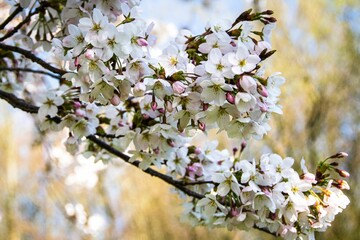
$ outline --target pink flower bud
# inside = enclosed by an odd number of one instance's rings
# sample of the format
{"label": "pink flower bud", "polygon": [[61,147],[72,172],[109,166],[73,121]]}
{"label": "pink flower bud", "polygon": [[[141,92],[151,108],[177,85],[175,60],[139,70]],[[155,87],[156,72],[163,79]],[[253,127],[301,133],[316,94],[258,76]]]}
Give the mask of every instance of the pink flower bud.
{"label": "pink flower bud", "polygon": [[75,115],[79,117],[85,117],[86,115],[85,111],[81,109],[76,109],[75,111]]}
{"label": "pink flower bud", "polygon": [[231,208],[231,209],[230,213],[232,217],[237,217],[240,213],[240,211],[235,208]]}
{"label": "pink flower bud", "polygon": [[171,139],[167,139],[167,144],[171,147],[175,147],[176,146],[175,141]]}
{"label": "pink flower bud", "polygon": [[148,44],[147,40],[143,38],[140,38],[136,40],[136,41],[139,46],[143,46],[144,47],[148,46]]}
{"label": "pink flower bud", "polygon": [[257,88],[258,93],[262,96],[264,97],[268,97],[268,92],[266,88],[262,85],[258,85]]}
{"label": "pink flower bud", "polygon": [[238,148],[234,147],[233,150],[233,155],[237,155],[236,154],[238,150]]}
{"label": "pink flower bud", "polygon": [[74,61],[74,65],[77,67],[81,66],[80,65],[79,59],[77,56]]}
{"label": "pink flower bud", "polygon": [[203,111],[206,111],[208,109],[209,105],[210,104],[204,103],[203,106]]}
{"label": "pink flower bud", "polygon": [[267,112],[268,111],[268,107],[265,105],[261,105],[260,107],[260,111],[263,112]]}
{"label": "pink flower bud", "polygon": [[115,106],[118,106],[121,102],[120,97],[116,94],[114,94],[112,98],[110,100],[111,104]]}
{"label": "pink flower bud", "polygon": [[166,103],[166,109],[168,112],[172,112],[173,110],[172,102],[168,101]]}
{"label": "pink flower bud", "polygon": [[91,49],[88,49],[85,54],[85,57],[90,60],[94,60],[95,56],[95,52]]}
{"label": "pink flower bud", "polygon": [[153,101],[151,104],[151,108],[154,112],[157,108],[157,106],[158,106],[156,101]]}
{"label": "pink flower bud", "polygon": [[158,108],[157,111],[158,109],[159,113],[163,114],[165,111],[165,109],[163,108]]}
{"label": "pink flower bud", "polygon": [[335,169],[336,172],[342,177],[346,178],[350,177],[350,175],[347,171],[339,169]]}
{"label": "pink flower bud", "polygon": [[154,149],[153,148],[153,152],[156,154],[159,154],[160,152],[159,147],[158,147]]}
{"label": "pink flower bud", "polygon": [[151,117],[147,114],[143,114],[143,119],[147,120],[148,119]]}
{"label": "pink flower bud", "polygon": [[337,181],[332,183],[334,184],[331,184],[338,188],[344,190],[342,189],[349,190],[350,188],[350,187],[346,181],[344,180],[335,180]]}
{"label": "pink flower bud", "polygon": [[316,178],[314,174],[310,173],[305,173],[302,175],[302,179],[309,183],[316,183],[317,181],[315,180]]}
{"label": "pink flower bud", "polygon": [[185,89],[186,89],[186,85],[179,81],[177,81],[173,83],[172,86],[173,89],[175,93],[180,94],[184,93]]}
{"label": "pink flower bud", "polygon": [[245,140],[244,139],[241,143],[241,149],[242,151],[245,147],[246,149],[246,144],[247,144]]}
{"label": "pink flower bud", "polygon": [[198,126],[200,130],[205,131],[206,127],[205,123],[198,121]]}
{"label": "pink flower bud", "polygon": [[229,103],[234,104],[235,102],[235,98],[233,94],[229,92],[226,93],[226,98]]}
{"label": "pink flower bud", "polygon": [[82,106],[80,102],[76,101],[75,101],[73,105],[75,106],[73,107],[77,109],[82,107],[80,106]]}
{"label": "pink flower bud", "polygon": [[201,149],[197,147],[194,152],[195,152],[196,156],[197,155],[201,154]]}

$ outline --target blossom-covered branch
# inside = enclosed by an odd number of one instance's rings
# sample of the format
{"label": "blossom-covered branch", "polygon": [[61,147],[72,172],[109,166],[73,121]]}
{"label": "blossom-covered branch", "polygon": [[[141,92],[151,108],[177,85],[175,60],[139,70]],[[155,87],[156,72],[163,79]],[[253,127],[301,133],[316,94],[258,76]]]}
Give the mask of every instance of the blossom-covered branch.
{"label": "blossom-covered branch", "polygon": [[[68,0],[64,6],[53,8],[56,13],[44,10],[38,25],[34,23],[26,36],[17,35],[21,39],[27,39],[27,49],[33,49],[42,44],[42,50],[52,44],[51,50],[47,54],[49,61],[45,61],[30,51],[0,42],[0,49],[18,53],[54,73],[61,75],[58,87],[51,88],[40,82],[45,91],[30,90],[31,94],[39,96],[33,101],[41,107],[35,107],[17,98],[12,94],[0,90],[0,96],[16,107],[37,114],[41,131],[50,131],[67,129],[69,133],[65,146],[69,152],[75,154],[81,149],[86,156],[91,155],[104,162],[111,161],[112,154],[173,186],[189,196],[186,200],[184,215],[194,225],[245,229],[256,228],[286,239],[308,238],[313,240],[315,231],[324,231],[349,202],[342,190],[349,189],[347,182],[338,177],[348,177],[348,173],[338,167],[337,159],[345,157],[345,153],[340,152],[319,163],[315,173],[307,170],[303,159],[300,172],[293,168],[294,159],[270,153],[251,159],[240,159],[247,141],[252,138],[260,140],[270,129],[269,121],[272,114],[282,114],[282,107],[278,103],[281,92],[280,87],[286,81],[279,73],[268,74],[263,66],[265,61],[275,53],[270,40],[270,34],[276,21],[271,10],[255,13],[250,10],[243,13],[232,23],[220,23],[209,25],[204,32],[196,35],[186,30],[180,31],[178,37],[165,48],[159,57],[152,56],[151,51],[156,39],[152,34],[152,25],[141,19],[138,9],[139,1],[106,1],[90,0],[77,4]],[[224,132],[239,144],[232,152],[218,149],[218,143],[206,141],[203,145],[191,142],[194,135],[216,129]],[[6,53],[0,67],[16,69],[19,64],[28,64],[25,60]],[[5,71],[3,85],[10,89],[16,89],[17,85]],[[64,70],[50,65],[49,60],[63,65]],[[35,2],[33,7],[41,7],[40,3]],[[256,26],[253,21],[262,23]]]}
{"label": "blossom-covered branch", "polygon": [[[154,170],[150,168],[146,168],[148,169],[142,170],[146,173],[161,179],[164,181],[177,188],[186,194],[192,197],[200,199],[204,197],[204,195],[199,194],[185,187],[185,186],[191,183],[186,184],[180,181],[177,181],[170,177],[166,175]],[[15,108],[21,109],[26,112],[35,114],[39,111],[39,107],[32,105],[10,93],[5,92],[0,89],[0,98],[6,101]],[[90,135],[86,138],[95,143],[104,149],[125,161],[136,167],[139,167],[140,161],[135,161],[129,162],[130,157],[99,139],[95,135]],[[60,122],[61,120],[57,118],[53,121]],[[192,182],[193,185],[198,184],[203,184],[201,183]]]}

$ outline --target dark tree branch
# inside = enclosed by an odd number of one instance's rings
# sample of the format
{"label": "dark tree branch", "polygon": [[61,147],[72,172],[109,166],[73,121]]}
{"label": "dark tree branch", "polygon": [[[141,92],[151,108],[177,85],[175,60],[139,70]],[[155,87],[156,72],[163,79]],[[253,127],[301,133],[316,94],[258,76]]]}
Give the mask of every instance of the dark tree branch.
{"label": "dark tree branch", "polygon": [[17,108],[29,113],[37,113],[39,109],[40,108],[31,104],[30,104],[24,100],[17,97],[13,94],[6,92],[0,89],[0,98],[4,99],[6,101],[15,108]]}
{"label": "dark tree branch", "polygon": [[53,74],[50,72],[43,71],[39,70],[35,70],[28,68],[18,68],[4,67],[0,67],[0,72],[2,71],[6,71],[21,72],[21,71],[25,72],[29,72],[34,73],[47,75],[53,78],[60,79],[61,79],[61,76]]}
{"label": "dark tree branch", "polygon": [[[199,194],[185,187],[183,182],[175,180],[171,177],[169,176],[156,171],[151,168],[148,168],[144,170],[143,171],[151,175],[159,178],[166,182],[182,191],[188,195],[199,199],[204,198],[205,196],[201,194]],[[130,162],[130,157],[119,151],[101,140],[93,135],[91,135],[87,137],[87,138],[98,145],[99,146],[104,149],[118,157],[119,157],[128,163],[139,168],[140,161],[136,161]]]}
{"label": "dark tree branch", "polygon": [[20,6],[18,6],[4,21],[4,22],[0,24],[0,30],[4,29],[6,25],[14,19],[16,15],[22,11],[24,9]]}
{"label": "dark tree branch", "polygon": [[1,43],[0,44],[0,49],[8,50],[11,51],[19,53],[28,58],[34,62],[40,65],[46,69],[54,73],[56,73],[62,75],[66,73],[67,73],[67,71],[54,67],[49,64],[40,58],[35,55],[30,51],[14,46],[8,45]]}

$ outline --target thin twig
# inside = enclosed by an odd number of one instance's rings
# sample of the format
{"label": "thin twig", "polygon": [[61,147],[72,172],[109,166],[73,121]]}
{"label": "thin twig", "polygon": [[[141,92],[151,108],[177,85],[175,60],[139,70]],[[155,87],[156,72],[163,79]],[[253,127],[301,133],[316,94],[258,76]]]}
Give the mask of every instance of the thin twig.
{"label": "thin twig", "polygon": [[49,64],[40,58],[35,55],[30,51],[14,46],[8,45],[1,43],[0,44],[0,49],[8,50],[11,51],[19,53],[28,58],[34,62],[40,65],[46,69],[54,73],[61,74],[59,75],[63,75],[68,72],[67,71],[54,67]]}
{"label": "thin twig", "polygon": [[32,12],[27,15],[25,19],[16,26],[10,31],[6,33],[3,37],[0,38],[0,42],[5,41],[3,40],[7,39],[12,36],[20,29],[26,24],[30,22],[32,16],[33,16],[45,10],[46,7],[48,7],[48,3],[47,2],[43,2],[42,5],[37,8]]}
{"label": "thin twig", "polygon": [[21,72],[21,71],[25,72],[29,72],[34,73],[47,75],[53,78],[60,79],[61,79],[61,76],[53,74],[50,72],[43,71],[39,70],[35,70],[28,68],[18,68],[4,67],[0,67],[0,71],[6,71]]}
{"label": "thin twig", "polygon": [[6,25],[14,19],[16,15],[22,11],[24,9],[20,6],[18,6],[4,21],[4,22],[0,24],[0,30],[4,29]]}

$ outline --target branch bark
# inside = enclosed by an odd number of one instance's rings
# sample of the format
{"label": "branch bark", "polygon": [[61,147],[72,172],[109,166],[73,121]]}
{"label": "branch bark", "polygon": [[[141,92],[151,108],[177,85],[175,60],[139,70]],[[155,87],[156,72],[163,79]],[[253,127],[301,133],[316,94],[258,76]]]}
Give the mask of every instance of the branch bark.
{"label": "branch bark", "polygon": [[47,75],[53,78],[60,79],[62,78],[58,75],[53,74],[50,72],[43,71],[39,70],[35,70],[28,68],[18,68],[4,67],[0,67],[0,72],[3,71],[22,72],[20,71],[26,72],[30,72],[34,73]]}
{"label": "branch bark", "polygon": [[24,9],[20,6],[18,6],[4,21],[4,22],[0,24],[0,30],[4,29],[6,25],[14,19],[18,13],[19,13]]}
{"label": "branch bark", "polygon": [[59,75],[63,75],[68,72],[67,71],[57,68],[49,64],[40,58],[35,55],[30,51],[14,46],[8,45],[1,43],[0,44],[0,49],[7,50],[11,51],[16,52],[26,57],[36,63],[40,65],[46,69],[54,73],[61,74]]}

